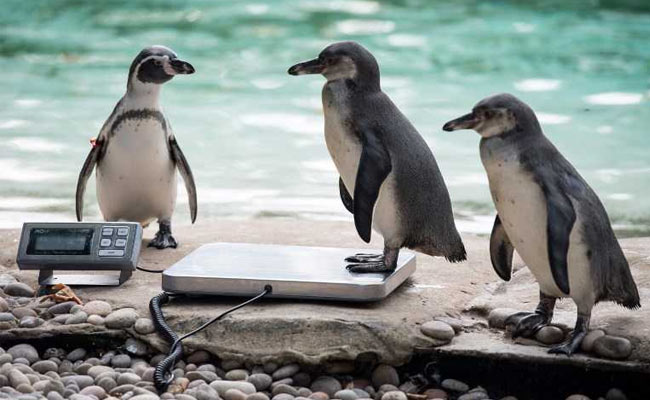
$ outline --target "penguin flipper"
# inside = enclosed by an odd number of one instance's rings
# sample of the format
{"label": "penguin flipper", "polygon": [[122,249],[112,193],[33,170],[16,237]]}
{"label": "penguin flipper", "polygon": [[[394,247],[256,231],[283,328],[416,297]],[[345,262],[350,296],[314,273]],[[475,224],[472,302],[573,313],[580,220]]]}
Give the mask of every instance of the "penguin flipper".
{"label": "penguin flipper", "polygon": [[170,154],[176,165],[183,179],[188,195],[191,217],[191,222],[194,223],[197,215],[197,194],[196,187],[193,175],[189,165],[174,136],[170,136],[169,143]]}
{"label": "penguin flipper", "polygon": [[365,242],[369,242],[371,237],[372,217],[373,217],[374,207],[378,197],[380,188],[383,182],[392,170],[390,155],[381,140],[372,132],[363,132],[361,136],[362,144],[362,150],[356,178],[353,201],[354,217],[355,225],[358,233]]}
{"label": "penguin flipper", "polygon": [[570,240],[571,231],[576,220],[576,213],[570,199],[559,187],[542,185],[542,190],[546,198],[547,214],[547,245],[549,261],[553,278],[559,289],[565,294],[569,294],[570,290],[568,272],[568,265],[567,258]]}
{"label": "penguin flipper", "polygon": [[490,256],[493,267],[499,277],[505,281],[511,280],[512,264],[514,248],[504,228],[499,216],[497,215],[495,219],[490,238]]}
{"label": "penguin flipper", "polygon": [[78,177],[75,200],[76,204],[76,216],[78,221],[83,221],[83,203],[87,182],[98,161],[99,157],[102,152],[104,141],[100,139],[93,142],[93,146],[86,158]]}
{"label": "penguin flipper", "polygon": [[354,204],[352,196],[350,194],[344,184],[341,177],[339,177],[339,185],[340,197],[344,206],[349,212],[354,214]]}

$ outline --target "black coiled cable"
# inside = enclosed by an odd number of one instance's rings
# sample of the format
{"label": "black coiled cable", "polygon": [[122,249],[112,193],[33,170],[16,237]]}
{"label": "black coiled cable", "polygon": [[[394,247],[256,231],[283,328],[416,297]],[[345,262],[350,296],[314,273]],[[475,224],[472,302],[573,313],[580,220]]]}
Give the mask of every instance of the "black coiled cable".
{"label": "black coiled cable", "polygon": [[160,305],[168,303],[170,299],[170,295],[164,292],[152,298],[149,307],[155,328],[161,333],[168,342],[172,343],[168,356],[163,359],[155,368],[154,373],[154,384],[159,393],[163,393],[174,378],[172,371],[174,366],[178,360],[182,357],[183,351],[181,342],[186,338],[197,333],[231,313],[254,302],[271,293],[273,288],[269,285],[266,285],[263,291],[256,296],[238,305],[233,307],[210,320],[194,330],[180,337],[167,325]]}

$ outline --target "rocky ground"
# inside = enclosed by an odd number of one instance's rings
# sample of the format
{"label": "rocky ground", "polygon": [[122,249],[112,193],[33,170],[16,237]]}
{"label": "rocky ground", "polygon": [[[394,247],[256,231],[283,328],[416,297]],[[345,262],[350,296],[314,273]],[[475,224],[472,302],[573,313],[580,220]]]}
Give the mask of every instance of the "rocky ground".
{"label": "rocky ground", "polygon": [[[394,367],[382,364],[359,376],[343,369],[325,374],[317,374],[304,370],[297,364],[279,365],[272,361],[259,365],[244,364],[236,361],[218,361],[209,352],[197,351],[177,363],[173,371],[174,379],[165,393],[158,395],[153,384],[154,366],[165,356],[161,353],[149,358],[112,350],[89,350],[78,348],[68,352],[61,348],[46,348],[41,355],[32,345],[20,344],[5,350],[0,347],[0,397],[21,400],[47,399],[52,400],[110,400],[114,399],[147,400],[166,399],[189,400],[327,400],[331,399],[346,400],[368,399],[379,400],[476,400],[491,399],[490,394],[480,386],[472,388],[462,381],[432,373],[406,376]],[[621,390],[612,388],[601,398],[608,400],[623,400],[627,398]],[[585,395],[572,394],[566,400],[589,400]],[[517,400],[512,395],[501,400]]]}
{"label": "rocky ground", "polygon": [[[489,263],[486,237],[464,236],[469,262],[453,266],[439,259],[418,255],[418,270],[413,278],[381,303],[365,304],[270,300],[244,308],[186,342],[186,349],[205,358],[187,359],[176,368],[177,381],[172,387],[178,399],[216,399],[214,392],[227,400],[291,400],[295,397],[349,400],[366,397],[378,400],[477,399],[491,398],[485,390],[458,385],[444,376],[411,379],[403,369],[397,381],[375,382],[370,372],[381,365],[388,370],[406,364],[416,353],[438,351],[498,359],[520,359],[529,363],[542,362],[625,371],[650,371],[650,315],[647,310],[629,311],[613,305],[599,305],[594,311],[592,330],[581,353],[570,358],[546,354],[547,347],[566,339],[575,318],[575,308],[569,300],[558,304],[554,325],[543,329],[534,338],[511,341],[504,319],[513,312],[535,309],[537,288],[529,272],[518,262],[511,282],[498,282]],[[74,288],[82,305],[60,294],[57,298],[36,292],[35,273],[18,271],[14,263],[18,231],[0,231],[0,345],[8,352],[0,351],[0,396],[36,398],[45,394],[51,398],[88,396],[144,399],[153,398],[150,371],[160,352],[167,351],[167,344],[154,331],[147,308],[149,299],[160,292],[160,275],[138,272],[120,288]],[[178,229],[176,234],[183,244],[176,250],[159,251],[145,248],[141,256],[141,267],[163,270],[201,244],[216,241],[248,242],[349,247],[358,243],[351,225],[337,222],[273,221],[225,221],[217,228],[209,226]],[[171,326],[178,332],[187,332],[242,299],[188,300],[174,301],[164,309]],[[645,305],[650,295],[650,239],[623,239],[623,245]],[[321,375],[336,379],[340,389],[330,391],[313,386]],[[41,353],[28,346],[30,358],[17,356],[15,344],[35,344]],[[300,370],[281,378],[272,367],[285,364]],[[256,374],[272,376],[266,387],[254,384]],[[598,395],[609,400],[626,398],[615,390]],[[233,382],[241,393],[218,389]],[[376,238],[369,246],[359,246],[380,248]],[[396,393],[393,387],[380,387],[386,383],[402,389]],[[59,345],[58,340],[76,341]],[[306,389],[329,394],[307,393]]]}

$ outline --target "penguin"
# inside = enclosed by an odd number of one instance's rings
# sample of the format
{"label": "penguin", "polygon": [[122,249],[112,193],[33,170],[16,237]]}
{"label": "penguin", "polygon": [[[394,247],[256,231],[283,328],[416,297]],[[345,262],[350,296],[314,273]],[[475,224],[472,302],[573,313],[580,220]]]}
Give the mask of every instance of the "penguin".
{"label": "penguin", "polygon": [[192,223],[196,221],[197,207],[197,194],[192,171],[176,140],[169,123],[163,113],[159,103],[160,92],[163,84],[180,74],[191,74],[196,72],[191,64],[178,58],[175,52],[165,46],[152,46],[142,50],[134,59],[129,70],[126,93],[119,101],[101,129],[96,139],[91,140],[92,147],[79,174],[76,190],[76,214],[78,222],[83,220],[83,199],[88,179],[96,165],[97,197],[100,209],[106,221],[133,221],[141,223],[145,227],[156,219],[159,224],[159,230],[147,246],[160,249],[178,247],[171,231],[171,219],[176,202],[177,182],[176,167],[182,175],[188,195]]}
{"label": "penguin", "polygon": [[480,156],[488,177],[491,195],[497,211],[490,239],[491,262],[498,276],[507,281],[511,278],[513,250],[517,251],[539,283],[540,299],[536,311],[513,314],[505,322],[514,326],[513,337],[531,337],[542,327],[551,323],[556,299],[570,297],[578,307],[575,328],[566,342],[550,348],[549,353],[571,355],[578,349],[588,330],[593,306],[600,301],[612,301],[631,309],[640,307],[639,294],[628,264],[612,229],[606,210],[593,190],[543,133],[534,111],[526,104],[511,94],[498,94],[484,99],[475,105],[471,113],[445,123],[443,130],[473,129],[481,135]]}
{"label": "penguin", "polygon": [[466,250],[455,226],[449,194],[432,152],[418,132],[381,89],[379,66],[374,56],[357,42],[340,42],[327,46],[316,59],[294,65],[287,72],[292,75],[321,74],[327,79],[322,91],[325,141],[332,159],[339,173],[339,189],[341,200],[348,211],[353,214],[356,230],[363,241],[370,242],[372,228],[380,233],[385,241],[383,254],[357,254],[346,258],[348,270],[355,273],[391,272],[395,270],[400,249],[406,247],[433,256],[443,256],[452,263],[466,260]]}

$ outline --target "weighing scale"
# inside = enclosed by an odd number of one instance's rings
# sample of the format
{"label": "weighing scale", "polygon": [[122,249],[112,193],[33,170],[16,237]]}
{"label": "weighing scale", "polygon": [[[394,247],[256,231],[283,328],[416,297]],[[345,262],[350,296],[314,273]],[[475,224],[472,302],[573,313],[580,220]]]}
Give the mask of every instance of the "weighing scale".
{"label": "weighing scale", "polygon": [[346,268],[345,258],[356,253],[367,253],[368,249],[331,248],[233,243],[214,243],[201,246],[162,273],[162,286],[164,291],[176,294],[203,295],[254,296],[263,291],[266,285],[272,285],[272,293],[267,297],[352,301],[376,301],[385,298],[415,272],[416,266],[415,254],[408,252],[400,252],[396,270],[389,274],[381,273],[362,274],[349,272]]}
{"label": "weighing scale", "polygon": [[[120,285],[129,279],[138,262],[142,237],[142,227],[137,223],[130,222],[108,223],[73,223],[24,223],[18,249],[17,262],[20,269],[29,270],[40,270],[38,281],[40,285],[52,285],[58,283],[73,285],[82,285],[113,286]],[[69,270],[120,271],[119,275],[88,274],[84,275],[54,275],[54,270]]]}

